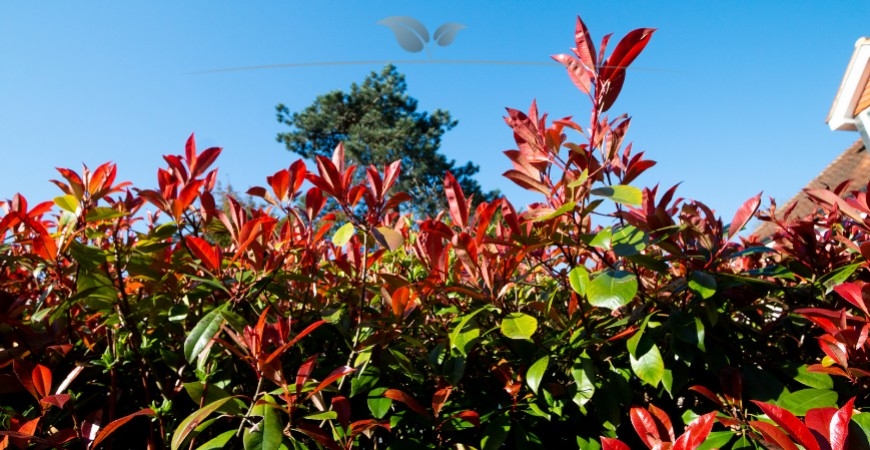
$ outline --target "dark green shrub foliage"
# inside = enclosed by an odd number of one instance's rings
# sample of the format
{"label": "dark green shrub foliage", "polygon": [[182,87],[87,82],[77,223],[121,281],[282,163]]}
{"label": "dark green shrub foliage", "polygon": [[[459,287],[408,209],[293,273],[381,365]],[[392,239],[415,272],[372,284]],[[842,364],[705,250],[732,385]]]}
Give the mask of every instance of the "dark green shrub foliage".
{"label": "dark green shrub foliage", "polygon": [[[197,151],[192,135],[182,155],[167,155],[155,190],[139,190],[115,181],[114,164],[79,173],[60,168],[62,196],[34,206],[18,195],[3,204],[0,237],[0,448],[328,448],[674,448],[867,448],[868,414],[859,411],[868,394],[868,272],[870,209],[865,193],[811,192],[821,211],[813,218],[773,219],[780,227],[770,246],[737,235],[760,207],[760,195],[746,202],[727,227],[704,203],[676,198],[674,189],[639,189],[630,183],[654,164],[624,142],[630,119],[606,116],[625,81],[626,69],[650,40],[653,29],[633,30],[604,59],[578,18],[574,54],[556,56],[592,104],[589,124],[547,119],[533,103],[528,113],[509,108],[506,119],[518,147],[505,153],[514,165],[504,176],[541,197],[520,212],[505,198],[473,205],[452,174],[443,179],[447,210],[434,219],[417,220],[395,208],[409,196],[390,190],[400,177],[400,164],[361,168],[346,166],[342,144],[329,157],[317,156],[315,171],[299,160],[249,191],[269,207],[247,209],[231,198],[224,213],[212,197],[218,148]],[[340,211],[321,211],[330,198]],[[146,202],[159,213],[143,213]]]}

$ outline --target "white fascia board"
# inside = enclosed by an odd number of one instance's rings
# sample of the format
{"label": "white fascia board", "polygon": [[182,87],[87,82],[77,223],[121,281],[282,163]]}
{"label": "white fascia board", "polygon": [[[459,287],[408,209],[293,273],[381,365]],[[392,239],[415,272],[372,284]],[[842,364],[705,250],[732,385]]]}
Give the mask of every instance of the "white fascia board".
{"label": "white fascia board", "polygon": [[862,89],[870,76],[870,38],[860,38],[855,45],[855,51],[844,76],[828,118],[829,127],[833,130],[856,130],[856,121],[852,113],[860,98]]}

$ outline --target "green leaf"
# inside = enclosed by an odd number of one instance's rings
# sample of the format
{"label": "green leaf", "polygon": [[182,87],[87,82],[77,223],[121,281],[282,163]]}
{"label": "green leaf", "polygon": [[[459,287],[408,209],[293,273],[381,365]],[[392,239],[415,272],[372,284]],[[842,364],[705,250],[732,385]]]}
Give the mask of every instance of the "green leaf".
{"label": "green leaf", "polygon": [[617,203],[639,206],[642,202],[643,196],[641,190],[635,187],[627,185],[614,185],[592,189],[590,193],[594,195],[607,198]]}
{"label": "green leaf", "polygon": [[236,430],[229,430],[225,432],[220,434],[197,448],[196,450],[220,450],[226,448],[231,439],[235,436]]}
{"label": "green leaf", "polygon": [[702,351],[706,351],[704,342],[705,338],[705,329],[701,319],[690,314],[676,312],[670,316],[671,328],[675,337],[681,341],[692,345]]}
{"label": "green leaf", "polygon": [[223,308],[219,310],[221,317],[233,328],[234,332],[235,331],[241,335],[248,324],[244,318],[233,312]]}
{"label": "green leaf", "polygon": [[589,176],[588,169],[584,169],[578,178],[571,182],[567,185],[569,188],[574,188],[579,186],[586,182]]}
{"label": "green leaf", "polygon": [[64,210],[75,214],[78,209],[78,202],[75,196],[68,194],[66,195],[57,197],[53,200],[55,204]]}
{"label": "green leaf", "polygon": [[210,341],[217,335],[224,320],[220,313],[220,307],[205,315],[189,334],[185,340],[184,345],[184,351],[185,359],[191,364],[205,348]]}
{"label": "green leaf", "polygon": [[222,407],[226,403],[234,399],[236,397],[226,397],[209,404],[191,414],[180,423],[173,434],[171,441],[171,450],[176,450],[180,448],[192,431],[198,427],[208,416]]}
{"label": "green leaf", "polygon": [[[459,323],[451,332],[449,336],[451,350],[457,349],[461,352],[463,356],[467,356],[465,347],[469,344],[471,340],[476,339],[479,335],[480,331],[476,326],[468,330],[466,328],[474,316],[486,310],[495,309],[490,304],[483,307],[463,316]],[[476,331],[476,335],[472,336],[473,335]]]}
{"label": "green leaf", "polygon": [[569,280],[572,288],[576,293],[581,295],[585,295],[586,288],[589,284],[589,274],[584,266],[575,266],[569,273]]}
{"label": "green leaf", "polygon": [[614,230],[612,234],[611,243],[614,252],[617,256],[628,257],[638,255],[647,246],[649,239],[648,235],[644,232],[631,225],[625,225]]}
{"label": "green leaf", "polygon": [[529,368],[526,375],[526,382],[533,392],[537,394],[538,389],[547,369],[550,356],[546,355],[534,362]]}
{"label": "green leaf", "polygon": [[276,450],[280,448],[283,438],[283,431],[284,425],[281,420],[280,409],[275,405],[265,403],[262,411],[263,419],[255,427],[245,430],[243,441],[245,450]]}
{"label": "green leaf", "polygon": [[655,387],[660,383],[665,373],[664,363],[658,347],[644,334],[639,332],[627,340],[627,345],[629,352],[631,369],[643,382]]}
{"label": "green leaf", "polygon": [[726,445],[735,435],[734,431],[715,431],[710,433],[701,445],[695,450],[716,450],[721,448],[725,448]]}
{"label": "green leaf", "polygon": [[586,291],[587,297],[591,305],[613,310],[628,304],[633,299],[637,292],[638,288],[636,277],[632,274],[624,271],[616,270],[607,270],[597,275],[588,285]]}
{"label": "green leaf", "polygon": [[495,450],[500,449],[505,442],[510,432],[510,422],[509,417],[505,415],[502,415],[490,420],[483,433],[481,440],[481,450]]}
{"label": "green leaf", "polygon": [[572,400],[579,406],[584,406],[594,395],[596,388],[594,380],[595,371],[593,362],[589,356],[584,352],[572,367],[571,373],[576,385],[577,392]]}
{"label": "green leaf", "polygon": [[511,339],[530,339],[536,330],[538,323],[534,317],[523,313],[513,312],[507,315],[503,320],[500,327],[503,335]]}
{"label": "green leaf", "polygon": [[576,202],[570,201],[564,204],[559,208],[552,212],[548,214],[534,218],[532,222],[540,222],[550,220],[557,217],[574,210],[576,206]]}
{"label": "green leaf", "polygon": [[352,223],[348,222],[338,229],[332,238],[333,244],[340,247],[348,243],[355,233],[356,229]]}
{"label": "green leaf", "polygon": [[106,207],[96,207],[89,211],[86,217],[86,222],[93,222],[97,221],[110,220],[128,215],[129,214],[112,208]]}
{"label": "green leaf", "polygon": [[609,227],[603,229],[597,233],[589,240],[588,245],[594,247],[609,250],[611,245],[612,233],[612,229]]}
{"label": "green leaf", "polygon": [[[210,404],[222,399],[231,397],[229,393],[219,387],[212,385],[207,386],[205,402],[202,401],[204,383],[197,381],[195,382],[184,383],[184,387],[191,399],[196,404]],[[244,415],[244,404],[241,400],[234,398],[231,402],[227,403],[222,406],[217,411],[221,413],[235,415]]]}
{"label": "green leaf", "polygon": [[827,407],[837,407],[838,394],[834,391],[823,389],[804,389],[787,394],[777,402],[777,405],[787,410],[798,416],[805,415],[808,410],[816,408]]}
{"label": "green leaf", "polygon": [[716,293],[717,285],[715,278],[709,273],[698,271],[693,271],[689,277],[688,284],[689,288],[703,299],[707,299],[711,297]]}
{"label": "green leaf", "polygon": [[325,411],[313,413],[302,417],[307,420],[320,421],[329,420],[333,420],[337,418],[337,412],[332,410],[328,411]]}
{"label": "green leaf", "polygon": [[383,393],[388,389],[384,387],[376,388],[370,391],[367,398],[367,404],[370,411],[375,419],[382,419],[389,411],[392,404],[392,399],[384,397]]}
{"label": "green leaf", "polygon": [[794,378],[794,380],[802,384],[811,388],[824,389],[833,389],[834,383],[830,375],[823,373],[809,372],[807,369],[808,365],[802,365],[797,370],[797,374]]}

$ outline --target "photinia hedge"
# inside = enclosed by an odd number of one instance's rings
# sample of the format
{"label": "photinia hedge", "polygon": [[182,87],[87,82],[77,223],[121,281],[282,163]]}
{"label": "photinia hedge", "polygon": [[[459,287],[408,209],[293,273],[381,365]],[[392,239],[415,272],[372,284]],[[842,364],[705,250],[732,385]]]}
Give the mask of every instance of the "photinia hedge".
{"label": "photinia hedge", "polygon": [[[450,173],[443,180],[449,209],[426,219],[398,213],[408,195],[390,190],[402,173],[399,161],[382,168],[346,166],[341,144],[331,158],[317,157],[312,171],[300,160],[266,178],[266,186],[250,189],[262,206],[246,207],[231,197],[218,203],[213,194],[219,148],[198,151],[191,135],[181,155],[166,155],[154,189],[139,189],[115,180],[116,168],[111,162],[79,171],[58,168],[60,196],[34,206],[19,195],[3,203],[0,237],[0,448],[341,449],[470,448],[699,449],[726,448],[839,449],[869,448],[870,414],[862,411],[870,383],[870,269],[870,206],[866,192],[811,191],[819,211],[810,218],[760,212],[761,194],[745,202],[727,226],[703,203],[676,197],[676,188],[640,188],[631,184],[655,163],[626,143],[629,117],[607,115],[621,91],[628,67],[646,46],[654,29],[628,32],[607,55],[608,35],[596,48],[583,22],[577,19],[574,54],[553,56],[592,103],[589,123],[549,119],[533,103],[527,112],[508,108],[505,120],[516,140],[505,177],[541,198],[519,210],[505,198],[473,205]],[[769,242],[737,235],[754,215],[779,226]]]}

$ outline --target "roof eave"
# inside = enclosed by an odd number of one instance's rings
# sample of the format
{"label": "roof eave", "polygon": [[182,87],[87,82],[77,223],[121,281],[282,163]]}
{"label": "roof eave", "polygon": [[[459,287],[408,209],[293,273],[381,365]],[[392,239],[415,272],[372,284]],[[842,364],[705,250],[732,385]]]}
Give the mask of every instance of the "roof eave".
{"label": "roof eave", "polygon": [[853,112],[861,95],[861,91],[870,76],[870,38],[863,37],[857,40],[855,44],[855,49],[849,63],[826,121],[832,130],[856,130]]}

